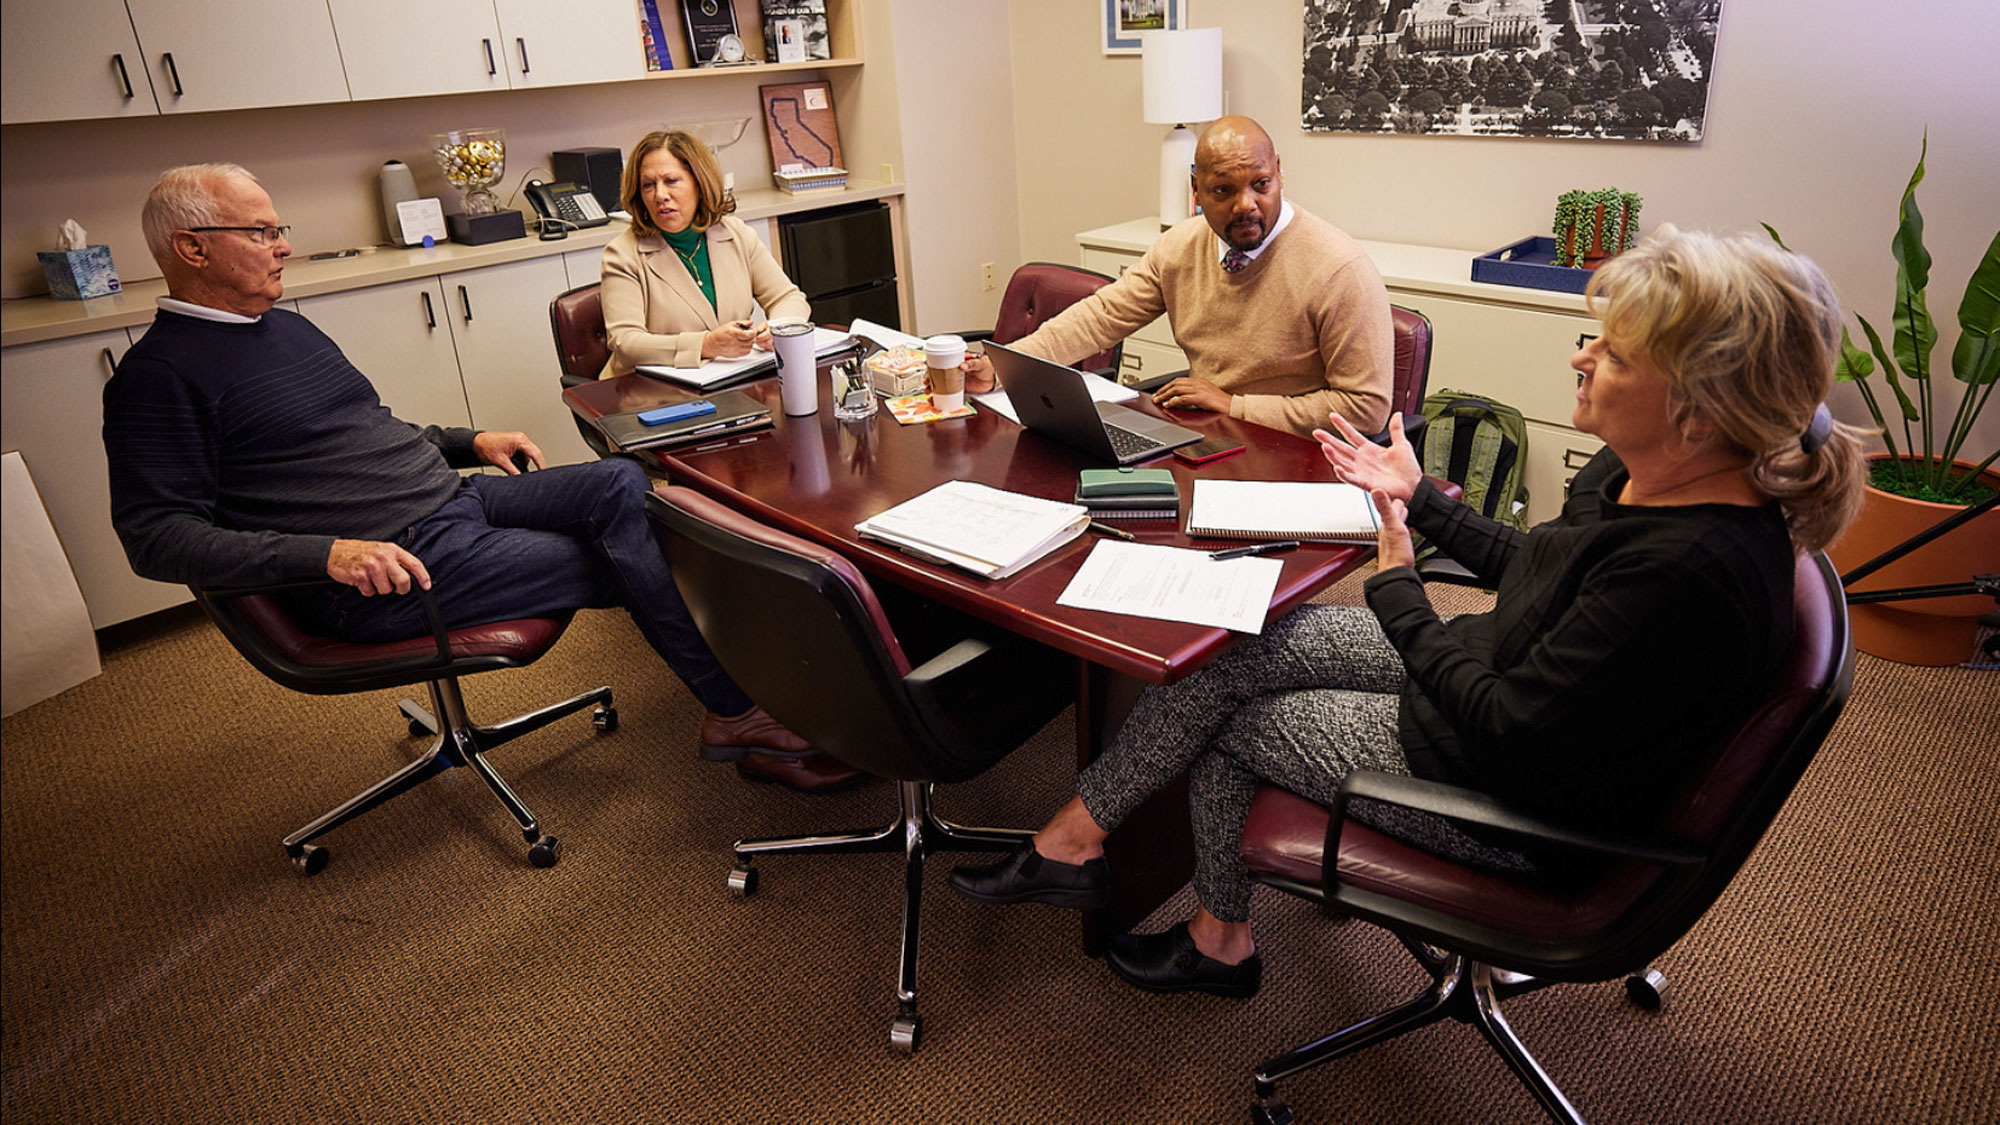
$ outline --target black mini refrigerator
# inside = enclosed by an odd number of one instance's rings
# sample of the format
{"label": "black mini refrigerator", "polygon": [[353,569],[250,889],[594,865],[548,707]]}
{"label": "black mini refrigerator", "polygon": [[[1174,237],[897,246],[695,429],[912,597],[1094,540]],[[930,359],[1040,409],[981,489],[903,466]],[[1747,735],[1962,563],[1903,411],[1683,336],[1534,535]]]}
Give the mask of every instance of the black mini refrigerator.
{"label": "black mini refrigerator", "polygon": [[880,202],[869,202],[780,217],[777,221],[782,263],[788,275],[808,297],[814,321],[823,324],[848,324],[860,317],[891,328],[901,329],[889,206]]}

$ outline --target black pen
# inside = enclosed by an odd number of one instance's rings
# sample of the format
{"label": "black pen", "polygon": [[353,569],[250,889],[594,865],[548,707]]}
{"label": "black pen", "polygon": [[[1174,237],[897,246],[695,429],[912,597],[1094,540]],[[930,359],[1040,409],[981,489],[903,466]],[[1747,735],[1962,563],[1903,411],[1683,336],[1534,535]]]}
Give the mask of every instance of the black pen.
{"label": "black pen", "polygon": [[1297,548],[1302,544],[1295,540],[1284,540],[1243,547],[1227,549],[1210,553],[1211,559],[1220,561],[1279,553]]}
{"label": "black pen", "polygon": [[1136,536],[1131,533],[1095,520],[1090,520],[1087,525],[1089,530],[1125,541],[1136,541]]}

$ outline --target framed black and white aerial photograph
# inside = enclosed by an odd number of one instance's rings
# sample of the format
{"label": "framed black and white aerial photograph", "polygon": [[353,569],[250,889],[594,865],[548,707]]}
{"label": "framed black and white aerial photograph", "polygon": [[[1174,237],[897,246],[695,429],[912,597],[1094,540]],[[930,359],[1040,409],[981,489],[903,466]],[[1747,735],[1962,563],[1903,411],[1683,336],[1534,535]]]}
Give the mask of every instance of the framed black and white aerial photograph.
{"label": "framed black and white aerial photograph", "polygon": [[1702,137],[1721,0],[1304,0],[1302,127],[1308,131],[1694,142]]}
{"label": "framed black and white aerial photograph", "polygon": [[1180,30],[1186,26],[1185,0],[1098,0],[1102,6],[1103,36],[1103,53],[1107,55],[1137,55],[1141,53],[1140,33],[1149,30]]}

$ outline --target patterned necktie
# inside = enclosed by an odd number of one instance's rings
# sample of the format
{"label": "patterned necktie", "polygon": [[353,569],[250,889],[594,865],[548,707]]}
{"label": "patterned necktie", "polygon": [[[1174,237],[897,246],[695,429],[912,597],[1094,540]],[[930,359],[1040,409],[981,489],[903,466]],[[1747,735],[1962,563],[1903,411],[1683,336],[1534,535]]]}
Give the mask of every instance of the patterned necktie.
{"label": "patterned necktie", "polygon": [[1220,264],[1226,272],[1234,274],[1244,269],[1250,264],[1251,260],[1247,254],[1238,249],[1230,248],[1223,257]]}

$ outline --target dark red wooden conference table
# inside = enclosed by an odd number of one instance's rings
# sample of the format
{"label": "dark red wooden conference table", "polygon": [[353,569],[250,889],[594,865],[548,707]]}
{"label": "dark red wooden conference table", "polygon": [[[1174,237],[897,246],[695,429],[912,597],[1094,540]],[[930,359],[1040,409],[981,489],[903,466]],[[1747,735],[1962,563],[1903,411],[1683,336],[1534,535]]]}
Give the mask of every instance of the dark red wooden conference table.
{"label": "dark red wooden conference table", "polygon": [[[884,409],[865,421],[843,422],[834,418],[823,367],[817,415],[784,417],[774,376],[737,388],[771,406],[775,428],[672,450],[640,453],[676,484],[691,487],[784,530],[840,551],[873,580],[886,581],[1074,656],[1080,664],[1076,719],[1079,766],[1101,752],[1144,683],[1171,684],[1230,645],[1233,634],[1224,629],[1065,607],[1056,602],[1100,537],[1089,533],[1009,578],[993,582],[927,562],[854,534],[854,524],[953,478],[1064,501],[1072,500],[1079,470],[1104,466],[983,408],[970,418],[903,426]],[[1117,897],[1112,907],[1085,919],[1088,944],[1131,927],[1185,883],[1193,870],[1183,786],[1174,786],[1134,813],[1107,844]],[[1166,454],[1143,464],[1174,472],[1186,503],[1195,479],[1331,480],[1331,472],[1311,440],[1206,412],[1159,410],[1143,398],[1134,406],[1247,446],[1241,454],[1193,468]],[[1372,547],[1310,543],[1278,556],[1284,565],[1267,620],[1277,618],[1371,557]],[[563,398],[574,412],[587,419],[694,399],[701,395],[677,384],[632,374],[568,389]],[[1117,523],[1146,543],[1215,550],[1231,543],[1186,535],[1179,520],[1128,520]]]}

